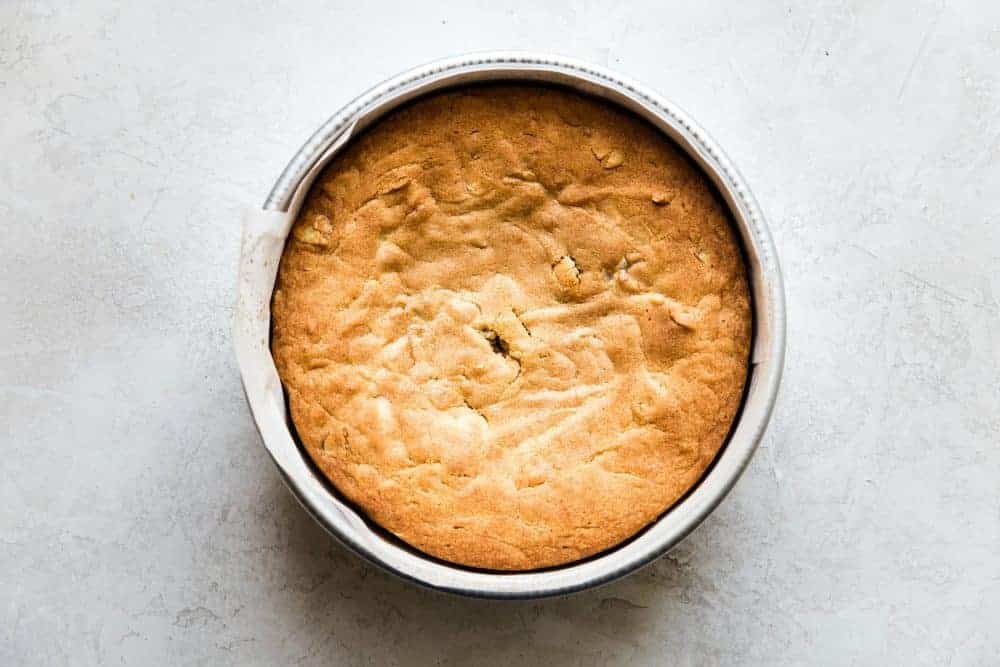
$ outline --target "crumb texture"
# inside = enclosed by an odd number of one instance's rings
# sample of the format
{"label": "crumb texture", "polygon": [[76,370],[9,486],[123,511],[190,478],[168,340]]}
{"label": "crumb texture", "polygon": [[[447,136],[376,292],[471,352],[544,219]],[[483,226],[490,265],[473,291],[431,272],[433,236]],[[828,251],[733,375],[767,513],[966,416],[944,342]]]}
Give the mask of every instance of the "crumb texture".
{"label": "crumb texture", "polygon": [[699,171],[650,125],[620,109],[562,90],[526,86],[491,86],[435,95],[395,112],[355,141],[323,171],[305,201],[284,251],[273,301],[273,352],[299,436],[315,462],[341,493],[402,540],[431,555],[468,566],[506,570],[533,569],[575,561],[614,546],[652,522],[697,482],[725,440],[746,381],[751,322],[746,272],[726,210]]}

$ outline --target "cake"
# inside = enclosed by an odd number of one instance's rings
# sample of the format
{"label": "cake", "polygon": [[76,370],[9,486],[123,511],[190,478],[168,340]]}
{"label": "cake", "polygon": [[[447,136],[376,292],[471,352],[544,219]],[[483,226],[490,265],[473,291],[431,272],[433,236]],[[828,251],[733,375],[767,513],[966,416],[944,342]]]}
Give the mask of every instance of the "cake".
{"label": "cake", "polygon": [[453,564],[494,570],[529,570],[571,563],[614,547],[652,523],[696,485],[723,445],[739,408],[746,381],[752,324],[746,267],[728,210],[701,171],[663,133],[622,108],[562,88],[506,84],[464,88],[424,97],[390,113],[346,146],[316,178],[297,216],[282,255],[272,303],[272,351],[301,444],[338,493],[376,524],[417,550]]}

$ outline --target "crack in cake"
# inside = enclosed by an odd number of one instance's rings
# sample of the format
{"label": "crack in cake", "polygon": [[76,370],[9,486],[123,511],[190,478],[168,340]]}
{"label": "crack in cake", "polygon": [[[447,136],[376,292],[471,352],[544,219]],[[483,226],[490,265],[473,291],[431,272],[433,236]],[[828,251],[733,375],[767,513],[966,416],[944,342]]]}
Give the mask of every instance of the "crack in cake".
{"label": "crack in cake", "polygon": [[304,201],[282,255],[272,306],[272,349],[298,435],[312,459],[340,493],[385,529],[419,550],[457,564],[499,570],[528,570],[573,562],[615,546],[657,519],[696,483],[722,447],[740,404],[748,369],[751,315],[745,264],[726,209],[700,170],[655,128],[623,109],[566,90],[531,85],[492,85],[439,93],[396,110],[348,145],[320,174]]}

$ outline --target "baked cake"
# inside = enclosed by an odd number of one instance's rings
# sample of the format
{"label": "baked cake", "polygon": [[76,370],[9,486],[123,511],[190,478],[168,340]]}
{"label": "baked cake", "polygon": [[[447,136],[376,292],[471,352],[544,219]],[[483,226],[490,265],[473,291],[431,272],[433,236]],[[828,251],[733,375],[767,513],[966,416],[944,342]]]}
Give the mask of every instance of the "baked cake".
{"label": "baked cake", "polygon": [[435,94],[393,112],[351,143],[319,176],[304,202],[284,249],[273,299],[272,349],[298,435],[311,457],[340,493],[381,526],[426,554],[466,566],[502,570],[527,570],[569,563],[613,547],[650,524],[695,485],[723,444],[740,404],[747,375],[751,316],[746,269],[727,209],[698,168],[655,128],[625,110],[566,90],[526,85],[491,85]]}

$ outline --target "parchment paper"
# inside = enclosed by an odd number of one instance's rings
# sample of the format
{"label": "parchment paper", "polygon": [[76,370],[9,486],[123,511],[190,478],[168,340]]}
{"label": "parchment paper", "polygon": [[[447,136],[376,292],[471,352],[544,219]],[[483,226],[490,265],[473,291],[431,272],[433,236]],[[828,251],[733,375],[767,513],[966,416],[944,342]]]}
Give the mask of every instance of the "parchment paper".
{"label": "parchment paper", "polygon": [[[299,486],[300,498],[307,507],[321,501],[329,507],[329,496],[324,485],[305,462],[292,436],[286,418],[287,413],[281,384],[270,350],[270,305],[277,272],[286,239],[310,187],[320,171],[353,134],[353,125],[333,143],[316,163],[297,188],[288,211],[283,212],[253,208],[245,212],[238,277],[238,293],[234,325],[234,342],[247,398],[265,446],[285,477],[299,480],[308,479],[310,483]],[[363,520],[349,508],[334,499],[334,504],[347,522],[357,528],[365,528]],[[327,495],[322,500],[316,494]],[[369,534],[364,529],[359,535]]]}

